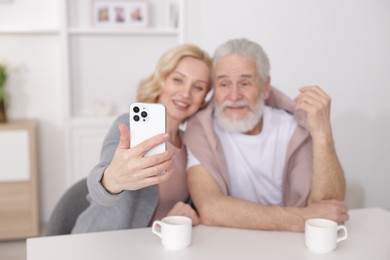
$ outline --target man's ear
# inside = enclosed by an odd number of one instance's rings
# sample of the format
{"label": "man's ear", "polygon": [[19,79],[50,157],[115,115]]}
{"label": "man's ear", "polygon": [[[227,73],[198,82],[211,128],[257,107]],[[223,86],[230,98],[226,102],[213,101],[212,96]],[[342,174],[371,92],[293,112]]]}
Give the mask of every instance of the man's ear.
{"label": "man's ear", "polygon": [[269,97],[271,89],[270,83],[271,79],[271,77],[268,77],[268,78],[262,87],[262,96],[264,100],[267,100]]}

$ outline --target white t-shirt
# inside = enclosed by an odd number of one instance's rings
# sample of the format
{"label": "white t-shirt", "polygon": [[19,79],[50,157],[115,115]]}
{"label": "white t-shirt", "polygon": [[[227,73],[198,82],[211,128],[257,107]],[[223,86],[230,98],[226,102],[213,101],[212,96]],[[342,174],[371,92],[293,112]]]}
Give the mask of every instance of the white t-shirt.
{"label": "white t-shirt", "polygon": [[[288,144],[297,124],[293,116],[282,110],[265,106],[263,117],[263,127],[261,133],[256,135],[247,135],[240,133],[230,132],[226,131],[219,127],[215,119],[213,125],[214,129],[222,144],[227,164],[228,173],[230,180],[230,195],[234,197],[266,205],[282,205],[282,189],[283,173]],[[187,168],[201,164],[188,149],[188,157]]]}

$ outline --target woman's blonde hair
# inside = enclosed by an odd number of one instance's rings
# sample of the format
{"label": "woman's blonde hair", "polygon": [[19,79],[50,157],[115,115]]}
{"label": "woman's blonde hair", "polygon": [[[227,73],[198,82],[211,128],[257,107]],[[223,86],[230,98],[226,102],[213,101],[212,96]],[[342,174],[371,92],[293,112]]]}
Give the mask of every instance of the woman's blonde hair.
{"label": "woman's blonde hair", "polygon": [[183,58],[187,57],[191,57],[203,61],[208,67],[211,71],[211,66],[212,62],[210,56],[204,51],[195,45],[191,44],[182,44],[169,50],[161,56],[157,64],[153,73],[148,77],[142,80],[139,85],[137,92],[137,102],[143,102],[156,103],[162,91],[166,77],[176,68],[178,64]]}

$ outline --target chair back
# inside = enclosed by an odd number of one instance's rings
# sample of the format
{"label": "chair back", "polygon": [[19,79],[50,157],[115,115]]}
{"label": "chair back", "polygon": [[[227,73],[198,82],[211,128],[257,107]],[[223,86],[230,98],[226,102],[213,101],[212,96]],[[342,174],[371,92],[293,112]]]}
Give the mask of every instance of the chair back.
{"label": "chair back", "polygon": [[61,235],[66,234],[70,234],[73,228],[80,213],[84,211],[90,204],[86,197],[88,193],[87,182],[85,178],[76,183],[67,190],[60,199],[56,205],[52,213],[44,234],[46,236]]}

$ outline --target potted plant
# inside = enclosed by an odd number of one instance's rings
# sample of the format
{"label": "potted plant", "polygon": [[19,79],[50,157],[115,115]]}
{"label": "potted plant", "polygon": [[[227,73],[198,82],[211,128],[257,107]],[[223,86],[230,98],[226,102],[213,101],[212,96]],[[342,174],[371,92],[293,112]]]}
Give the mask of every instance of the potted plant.
{"label": "potted plant", "polygon": [[8,121],[7,120],[6,114],[5,93],[5,85],[7,77],[6,69],[4,65],[0,64],[0,123]]}

